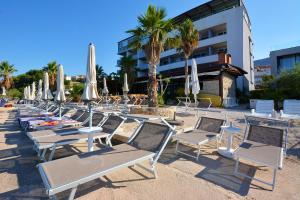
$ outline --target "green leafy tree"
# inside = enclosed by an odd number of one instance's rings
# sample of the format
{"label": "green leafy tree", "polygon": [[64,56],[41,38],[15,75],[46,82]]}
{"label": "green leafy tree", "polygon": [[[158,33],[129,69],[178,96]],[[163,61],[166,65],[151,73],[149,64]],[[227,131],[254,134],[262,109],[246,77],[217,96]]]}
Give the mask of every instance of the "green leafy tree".
{"label": "green leafy tree", "polygon": [[135,65],[136,67],[136,61],[131,57],[133,56],[123,56],[120,60],[120,61],[119,65],[121,69],[120,70],[120,74],[121,82],[124,78],[124,74],[127,73],[127,79],[129,87],[130,89],[133,84],[135,80],[136,76],[136,70]]}
{"label": "green leafy tree", "polygon": [[135,49],[142,49],[144,52],[149,66],[148,73],[149,80],[148,81],[148,95],[149,99],[148,106],[151,107],[158,107],[157,94],[157,88],[158,86],[156,76],[156,67],[160,60],[160,53],[164,50],[164,45],[168,44],[169,37],[168,34],[173,28],[172,21],[166,18],[166,13],[165,9],[157,7],[150,5],[147,10],[146,13],[138,17],[138,26],[134,29],[129,30],[126,32],[133,35],[135,40],[129,45]]}
{"label": "green leafy tree", "polygon": [[43,79],[43,72],[42,70],[38,70],[34,69],[36,70],[31,70],[23,74],[18,75],[13,77],[13,84],[15,88],[21,89],[30,84],[32,84],[32,82],[36,82],[36,85],[40,79]]}
{"label": "green leafy tree", "polygon": [[56,81],[57,67],[58,65],[56,61],[52,61],[48,63],[43,69],[43,70],[48,72],[49,78],[49,86],[52,91],[56,89]]}
{"label": "green leafy tree", "polygon": [[192,54],[194,50],[198,47],[199,35],[199,34],[196,28],[193,23],[190,19],[186,19],[181,25],[177,27],[178,31],[178,35],[175,38],[175,42],[172,44],[176,46],[178,51],[183,53],[185,60],[185,79],[188,75],[188,60],[189,58]]}
{"label": "green leafy tree", "polygon": [[14,88],[9,90],[8,89],[7,95],[8,97],[13,98],[22,98],[22,94],[23,96],[22,91],[21,93],[18,89]]}
{"label": "green leafy tree", "polygon": [[10,88],[12,84],[12,80],[11,76],[14,72],[18,71],[14,68],[14,65],[12,65],[7,61],[2,61],[0,64],[0,77],[3,77],[3,84],[6,89],[9,89]]}
{"label": "green leafy tree", "polygon": [[73,101],[76,102],[80,102],[82,98],[81,98],[84,88],[84,84],[82,83],[75,83],[73,86],[72,90],[70,90],[70,95]]}

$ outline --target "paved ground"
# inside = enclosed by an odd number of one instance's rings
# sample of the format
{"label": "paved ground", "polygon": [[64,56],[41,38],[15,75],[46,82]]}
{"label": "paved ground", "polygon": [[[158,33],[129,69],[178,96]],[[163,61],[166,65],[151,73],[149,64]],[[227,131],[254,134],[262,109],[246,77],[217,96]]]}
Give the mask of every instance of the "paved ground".
{"label": "paved ground", "polygon": [[[299,127],[290,129],[288,144],[289,147],[288,156],[285,160],[283,170],[279,170],[275,191],[268,190],[268,186],[263,185],[255,181],[246,180],[232,175],[234,163],[232,160],[219,156],[216,152],[214,143],[204,146],[202,154],[198,162],[182,156],[176,156],[174,153],[174,144],[170,142],[163,154],[157,166],[158,174],[158,179],[154,179],[151,174],[137,167],[133,169],[129,168],[117,171],[106,176],[82,185],[76,195],[77,199],[173,199],[290,199],[300,199],[300,134]],[[0,199],[47,199],[41,179],[35,166],[39,163],[35,153],[32,148],[32,142],[19,129],[15,121],[15,112],[11,111],[9,112],[0,110]],[[241,167],[242,170],[250,175],[261,178],[271,179],[271,171],[263,167],[254,167],[248,163],[244,163]],[[234,145],[237,146],[242,137],[242,133],[245,127],[243,113],[239,111],[231,111],[227,118],[237,126],[242,128],[241,133],[235,136]],[[86,150],[86,144],[80,144],[75,147],[70,147],[58,150],[56,158],[58,158],[84,151]],[[194,125],[196,119],[193,113],[188,115],[179,113],[177,118],[185,121],[185,129]],[[126,123],[119,132],[124,138],[129,135],[136,125],[133,123]],[[222,112],[210,112],[206,115],[224,117],[226,113]],[[69,192],[65,192],[59,195],[59,198],[65,199]],[[182,146],[185,151],[194,151],[190,147]],[[206,112],[200,112],[202,116]]]}

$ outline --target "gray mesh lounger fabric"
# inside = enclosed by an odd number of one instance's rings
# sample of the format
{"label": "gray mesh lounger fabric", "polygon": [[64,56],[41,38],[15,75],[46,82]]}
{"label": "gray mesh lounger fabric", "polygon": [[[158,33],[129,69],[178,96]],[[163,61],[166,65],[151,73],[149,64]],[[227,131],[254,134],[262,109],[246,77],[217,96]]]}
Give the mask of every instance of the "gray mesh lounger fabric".
{"label": "gray mesh lounger fabric", "polygon": [[189,133],[184,134],[180,134],[173,136],[174,139],[189,143],[191,144],[198,145],[203,142],[208,142],[210,140],[215,138],[218,134],[216,133],[199,130],[195,130]]}
{"label": "gray mesh lounger fabric", "polygon": [[250,141],[244,141],[240,146],[235,152],[235,156],[259,163],[259,164],[263,164],[269,167],[274,168],[278,168],[281,154],[281,148],[279,147],[268,145],[261,143]]}
{"label": "gray mesh lounger fabric", "polygon": [[[42,149],[48,148],[54,146],[54,145],[57,146],[65,145],[66,143],[69,144],[77,143],[77,142],[86,140],[88,137],[88,135],[87,134],[83,134],[73,133],[75,134],[59,135],[54,135],[45,137],[41,137],[35,138],[34,142],[37,147],[41,150]],[[98,133],[94,133],[93,136],[95,138],[101,137],[105,137],[109,134],[108,133],[100,132]]]}
{"label": "gray mesh lounger fabric", "polygon": [[[48,159],[52,161],[56,147],[61,146],[73,144],[80,142],[82,142],[88,139],[88,135],[86,134],[79,134],[79,129],[73,131],[73,132],[69,131],[69,133],[65,134],[56,134],[54,130],[52,135],[41,137],[35,137],[33,141],[34,141],[34,146],[38,153],[38,155],[41,159],[42,160],[46,160],[45,155],[47,150],[51,148],[52,148],[51,153]],[[106,145],[112,146],[111,141],[111,139],[119,126],[121,126],[125,119],[126,118],[119,117],[121,116],[110,115],[106,120],[101,126],[103,128],[102,132],[94,133],[93,132],[93,137],[94,139],[99,138],[97,139],[105,138],[106,140]],[[94,118],[97,122],[100,118]],[[64,128],[63,132],[67,132],[66,128],[65,130]],[[42,153],[41,155],[41,151],[43,151]],[[102,142],[101,139],[100,142]]]}
{"label": "gray mesh lounger fabric", "polygon": [[[176,148],[175,152],[178,153],[191,157],[196,158],[197,161],[199,159],[200,151],[200,145],[204,144],[212,140],[216,140],[217,144],[217,148],[218,146],[218,139],[221,135],[221,126],[224,124],[225,120],[221,119],[212,118],[206,117],[200,117],[196,125],[194,130],[189,132],[176,135],[173,136],[173,139],[177,140]],[[187,143],[189,144],[198,146],[198,151],[197,156],[194,156],[185,152],[179,150],[179,143]]]}
{"label": "gray mesh lounger fabric", "polygon": [[82,114],[83,116],[84,111],[82,110],[77,110],[70,118],[74,120],[77,120]]}
{"label": "gray mesh lounger fabric", "polygon": [[[118,169],[135,165],[140,166],[144,169],[152,172],[156,178],[155,165],[159,156],[165,147],[172,134],[173,129],[166,125],[152,123],[150,122],[145,122],[139,126],[139,127],[133,135],[128,144],[117,145],[108,149],[104,149],[60,159],[40,164],[38,166],[39,171],[49,196],[55,195],[57,193],[70,189],[72,189],[70,194],[69,199],[73,199],[75,195],[78,185],[85,183],[98,178]],[[140,163],[145,161],[150,159],[151,169],[141,166]],[[63,169],[69,169],[67,170],[61,170]]]}
{"label": "gray mesh lounger fabric", "polygon": [[[39,137],[42,137],[55,135],[60,134],[60,135],[74,133],[78,133],[78,128],[83,127],[81,126],[77,127],[69,127],[57,128],[45,130],[40,130],[26,133],[29,138],[33,140],[34,140]],[[87,120],[89,116],[88,114],[86,115],[87,112],[86,112],[82,114],[77,121],[82,123],[86,121]],[[76,115],[76,114],[77,113],[73,114]]]}
{"label": "gray mesh lounger fabric", "polygon": [[221,129],[221,127],[224,123],[224,120],[222,119],[218,119],[205,117],[201,117],[200,123],[199,124],[197,128],[199,130],[201,130],[209,132],[220,133]]}
{"label": "gray mesh lounger fabric", "polygon": [[[98,126],[102,120],[103,120],[105,116],[101,113],[93,113],[92,122],[92,126]],[[89,122],[88,122],[83,125],[83,126],[87,127],[89,126]]]}
{"label": "gray mesh lounger fabric", "polygon": [[[64,158],[41,164],[41,167],[47,177],[47,179],[51,188],[56,188],[60,186],[75,182],[83,178],[97,174],[106,171],[112,171],[114,167],[118,167],[119,166],[139,159],[143,157],[152,157],[155,153],[142,150],[138,149],[131,146],[127,144],[115,145],[110,151],[105,152],[100,150],[98,151],[73,156]],[[57,170],[59,169],[69,169],[67,170]]]}
{"label": "gray mesh lounger fabric", "polygon": [[79,127],[76,128],[68,127],[67,128],[55,129],[40,130],[40,131],[27,132],[27,136],[31,139],[34,140],[39,137],[42,137],[54,135],[61,135],[74,133],[78,133],[78,129]]}
{"label": "gray mesh lounger fabric", "polygon": [[168,126],[162,124],[154,123],[146,122],[148,123],[143,123],[141,129],[139,130],[145,134],[140,134],[135,137],[134,140],[129,143],[130,144],[135,147],[141,149],[154,152],[158,151],[165,140],[168,135],[166,134],[170,131]]}
{"label": "gray mesh lounger fabric", "polygon": [[[272,186],[272,190],[275,188],[276,174],[278,168],[282,167],[283,157],[283,150],[286,145],[286,141],[283,140],[284,134],[284,130],[282,129],[268,127],[264,126],[252,125],[248,124],[248,132],[246,138],[240,146],[234,153],[234,158],[236,159],[235,174],[256,180],[265,184]],[[274,172],[272,184],[259,179],[253,177],[249,177],[248,175],[238,172],[239,159],[245,159],[256,163],[262,165],[272,168]]]}

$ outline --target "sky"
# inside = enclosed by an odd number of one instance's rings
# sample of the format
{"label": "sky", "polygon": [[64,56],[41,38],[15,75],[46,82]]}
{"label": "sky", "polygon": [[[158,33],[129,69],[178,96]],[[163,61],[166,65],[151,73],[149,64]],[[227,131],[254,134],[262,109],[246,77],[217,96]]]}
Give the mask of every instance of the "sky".
{"label": "sky", "polygon": [[[115,72],[117,69],[116,64],[119,57],[117,54],[117,42],[129,36],[125,31],[134,28],[137,24],[136,17],[144,13],[149,4],[164,7],[167,11],[168,17],[172,18],[186,11],[203,3],[207,2],[207,0],[111,0],[109,1],[101,0],[0,0],[0,61],[7,60],[17,68],[17,74],[23,73],[31,69],[40,69],[45,66],[48,62],[55,60],[64,66],[65,74],[72,75],[85,74],[86,68],[88,44],[91,42],[95,44],[96,48],[96,63],[104,67],[105,73]],[[270,51],[278,49],[291,47],[300,45],[300,28],[299,24],[300,18],[300,0],[243,0],[246,6],[252,23],[252,31],[254,46],[254,55],[255,59],[264,58],[268,56]]]}

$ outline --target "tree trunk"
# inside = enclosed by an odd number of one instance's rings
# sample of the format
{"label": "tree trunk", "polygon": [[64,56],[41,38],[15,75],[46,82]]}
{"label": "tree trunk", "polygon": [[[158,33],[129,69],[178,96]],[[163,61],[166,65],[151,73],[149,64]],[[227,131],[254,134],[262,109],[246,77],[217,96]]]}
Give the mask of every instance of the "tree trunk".
{"label": "tree trunk", "polygon": [[185,58],[185,81],[187,79],[188,73],[188,58]]}
{"label": "tree trunk", "polygon": [[6,75],[5,77],[4,75],[4,85],[6,89],[9,89],[11,87],[10,78],[10,77]]}
{"label": "tree trunk", "polygon": [[150,65],[149,63],[149,70],[148,77],[149,75],[148,84],[148,106],[151,107],[156,107],[158,106],[157,95],[157,86],[156,71],[156,65]]}

